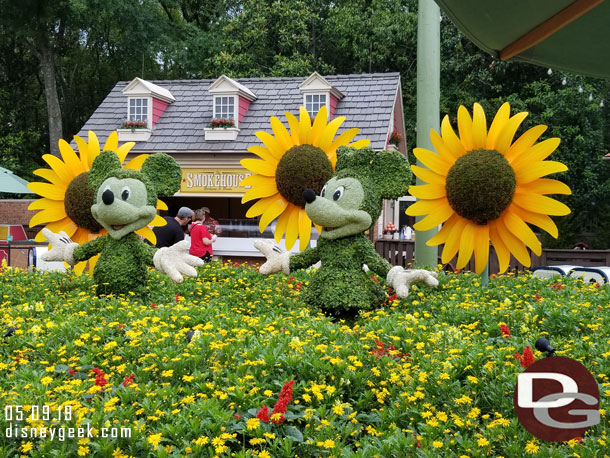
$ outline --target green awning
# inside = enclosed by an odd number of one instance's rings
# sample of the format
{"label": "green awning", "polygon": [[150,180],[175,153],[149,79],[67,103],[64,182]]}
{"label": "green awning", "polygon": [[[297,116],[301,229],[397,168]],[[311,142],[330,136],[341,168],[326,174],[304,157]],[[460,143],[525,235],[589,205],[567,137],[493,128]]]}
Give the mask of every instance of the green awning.
{"label": "green awning", "polygon": [[0,192],[4,193],[27,194],[32,194],[32,192],[26,187],[28,183],[27,181],[13,174],[10,170],[0,167]]}
{"label": "green awning", "polygon": [[483,0],[435,0],[442,10],[464,34],[480,48],[504,60],[511,59],[571,72],[606,78],[610,78],[610,2],[602,0]]}

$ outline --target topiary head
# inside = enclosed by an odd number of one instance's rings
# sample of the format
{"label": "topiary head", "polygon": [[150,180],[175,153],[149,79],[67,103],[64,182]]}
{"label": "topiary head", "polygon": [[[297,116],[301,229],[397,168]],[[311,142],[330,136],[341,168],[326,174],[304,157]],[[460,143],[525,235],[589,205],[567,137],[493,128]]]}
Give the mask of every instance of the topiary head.
{"label": "topiary head", "polygon": [[311,189],[303,194],[307,204],[304,209],[313,222],[323,227],[321,238],[334,239],[359,233],[368,229],[379,216],[382,209],[383,199],[395,199],[407,193],[411,177],[408,161],[399,151],[375,151],[370,148],[357,149],[345,147],[337,149],[337,162],[334,176],[327,182],[320,193],[319,199]]}
{"label": "topiary head", "polygon": [[112,238],[119,239],[132,232],[145,226],[153,220],[156,215],[156,206],[157,198],[162,195],[172,195],[180,188],[181,174],[180,167],[172,157],[162,153],[155,154],[147,157],[140,171],[128,169],[122,169],[120,161],[113,151],[104,151],[95,159],[89,172],[89,184],[95,191],[95,204],[91,206],[91,212],[93,216],[108,232]]}

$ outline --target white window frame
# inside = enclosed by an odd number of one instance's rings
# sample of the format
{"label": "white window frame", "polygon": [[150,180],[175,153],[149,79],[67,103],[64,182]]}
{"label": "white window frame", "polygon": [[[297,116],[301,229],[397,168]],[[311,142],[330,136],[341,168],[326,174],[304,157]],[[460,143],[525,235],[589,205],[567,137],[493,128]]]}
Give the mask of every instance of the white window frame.
{"label": "white window frame", "polygon": [[147,108],[146,119],[147,127],[150,128],[152,127],[152,97],[147,97],[129,96],[127,102],[127,118],[126,116],[127,121],[131,121],[131,101],[140,99],[147,100]]}
{"label": "white window frame", "polygon": [[235,127],[238,127],[239,119],[239,99],[238,95],[228,94],[214,94],[213,99],[213,119],[227,119],[221,116],[217,116],[217,98],[233,98],[233,104],[234,110],[233,119],[235,123]]}
{"label": "white window frame", "polygon": [[[307,97],[320,96],[325,96],[325,101],[324,105],[325,105],[327,109],[327,113],[330,113],[330,92],[307,92],[303,94],[303,105],[307,110],[310,117],[314,119],[317,114],[317,110],[315,113],[308,109]],[[319,107],[318,110],[323,106],[318,102]],[[314,103],[312,99],[311,105],[313,106]]]}

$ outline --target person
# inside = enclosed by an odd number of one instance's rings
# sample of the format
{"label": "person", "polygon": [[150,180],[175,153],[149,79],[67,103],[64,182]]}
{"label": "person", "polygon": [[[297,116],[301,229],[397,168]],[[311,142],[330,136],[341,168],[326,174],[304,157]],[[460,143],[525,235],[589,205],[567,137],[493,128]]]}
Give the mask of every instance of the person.
{"label": "person", "polygon": [[211,217],[210,211],[208,207],[202,207],[201,209],[204,213],[204,218],[202,222],[207,228],[211,235],[221,235],[222,230],[217,220]]}
{"label": "person", "polygon": [[167,223],[165,226],[157,226],[153,227],[153,231],[155,234],[157,239],[156,246],[158,248],[169,247],[180,241],[184,240],[185,236],[184,229],[191,220],[194,213],[189,207],[181,207],[174,218],[168,216],[164,217]]}
{"label": "person", "polygon": [[190,228],[191,244],[189,254],[200,258],[205,262],[210,261],[213,255],[212,243],[216,240],[216,235],[211,235],[204,223],[205,215],[204,209],[199,209],[194,212],[193,223]]}

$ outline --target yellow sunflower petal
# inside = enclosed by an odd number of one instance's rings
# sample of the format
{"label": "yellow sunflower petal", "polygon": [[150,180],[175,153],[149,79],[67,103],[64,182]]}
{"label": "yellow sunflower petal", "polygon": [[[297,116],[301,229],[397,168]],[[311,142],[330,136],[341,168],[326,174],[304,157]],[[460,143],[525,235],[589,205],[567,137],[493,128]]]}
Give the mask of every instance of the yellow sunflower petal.
{"label": "yellow sunflower petal", "polygon": [[562,163],[554,161],[542,161],[542,162],[531,164],[527,167],[515,170],[515,177],[518,185],[525,184],[547,175],[568,170],[567,166]]}
{"label": "yellow sunflower petal", "polygon": [[[72,237],[78,228],[73,221],[66,217],[67,218],[47,224],[46,228],[55,233],[59,233],[61,231],[65,231],[68,237]],[[46,238],[42,234],[42,230],[35,236],[35,241],[46,241]]]}
{"label": "yellow sunflower petal", "polygon": [[496,227],[496,223],[493,221],[489,223],[490,229],[489,235],[497,256],[499,265],[499,273],[504,273],[508,268],[510,261],[510,252],[502,240],[499,235]]}
{"label": "yellow sunflower petal", "polygon": [[288,202],[279,194],[271,197],[272,200],[267,203],[267,207],[261,217],[259,223],[259,229],[261,234],[267,226],[281,214],[283,213],[288,205]]}
{"label": "yellow sunflower petal", "polygon": [[33,173],[45,179],[51,183],[60,186],[67,187],[66,183],[60,179],[56,172],[50,169],[36,169]]}
{"label": "yellow sunflower petal", "polygon": [[472,148],[476,150],[477,149],[484,149],[487,136],[487,130],[486,119],[484,111],[481,105],[475,102],[473,109],[472,137]]}
{"label": "yellow sunflower petal", "polygon": [[[95,267],[99,259],[99,254],[89,259],[89,272],[92,273],[95,269]],[[156,242],[155,243],[156,245]]]}
{"label": "yellow sunflower petal", "polygon": [[272,135],[267,132],[261,131],[254,133],[259,139],[267,148],[269,152],[275,159],[279,161],[285,152],[281,145]]}
{"label": "yellow sunflower petal", "polygon": [[311,220],[308,216],[304,210],[299,212],[298,230],[299,236],[299,249],[302,251],[306,249],[311,237],[311,230],[312,224]]}
{"label": "yellow sunflower petal", "polygon": [[368,147],[370,144],[370,139],[363,139],[359,140],[349,144],[348,146],[352,148],[359,149],[366,147]]}
{"label": "yellow sunflower petal", "polygon": [[291,208],[295,205],[289,204],[285,211],[279,216],[274,233],[274,238],[277,244],[279,243],[286,231],[288,224],[290,220],[291,212]]}
{"label": "yellow sunflower petal", "polygon": [[444,199],[440,199],[426,200],[419,200],[411,205],[406,209],[405,213],[410,216],[419,216],[428,214],[434,212],[438,208],[445,205],[448,199]]}
{"label": "yellow sunflower petal", "polygon": [[45,209],[37,213],[31,218],[29,223],[29,227],[33,227],[40,224],[44,224],[55,221],[58,221],[67,217],[64,207],[63,202],[59,201],[51,201],[54,203],[48,205]]}
{"label": "yellow sunflower petal", "polygon": [[429,169],[414,165],[410,167],[416,176],[422,180],[427,183],[434,184],[445,185],[445,177],[434,172]]}
{"label": "yellow sunflower petal", "polygon": [[96,134],[92,131],[88,131],[88,145],[90,153],[92,153],[96,158],[98,154],[99,156],[100,148],[99,141]]}
{"label": "yellow sunflower petal", "polygon": [[489,258],[489,245],[490,241],[489,234],[489,225],[478,225],[474,227],[474,245],[475,267],[475,271],[478,275],[483,272],[488,264]]}
{"label": "yellow sunflower petal", "polygon": [[77,228],[77,229],[74,234],[70,236],[73,242],[78,243],[76,244],[82,245],[90,240],[88,236],[90,232],[86,229],[81,228]]}
{"label": "yellow sunflower petal", "polygon": [[333,139],[342,123],[343,123],[346,117],[337,117],[330,121],[326,127],[325,127],[318,144],[319,148],[325,151],[329,149],[332,143]]}
{"label": "yellow sunflower petal", "polygon": [[495,226],[501,240],[513,256],[522,264],[527,267],[529,267],[531,263],[531,258],[523,242],[509,231],[504,224],[501,218],[495,220]]}
{"label": "yellow sunflower petal", "polygon": [[117,131],[113,131],[108,137],[105,143],[103,150],[104,151],[110,150],[111,151],[116,151],[118,148],[118,135]]}
{"label": "yellow sunflower petal", "polygon": [[288,207],[290,212],[290,216],[287,224],[285,242],[287,250],[290,250],[294,245],[299,234],[299,212],[305,212],[301,208],[293,205]]}
{"label": "yellow sunflower petal", "polygon": [[523,167],[528,167],[530,164],[545,160],[560,144],[560,138],[550,138],[539,143],[530,148],[528,152],[521,155],[510,163],[514,170],[518,170]]}
{"label": "yellow sunflower petal", "polygon": [[409,193],[413,196],[420,199],[436,199],[441,198],[446,196],[445,186],[437,184],[429,184],[425,185],[410,186]]}
{"label": "yellow sunflower petal", "polygon": [[143,237],[151,243],[151,244],[156,245],[157,240],[155,234],[151,228],[147,226],[145,226],[133,232]]}
{"label": "yellow sunflower petal", "polygon": [[246,215],[247,218],[251,218],[256,217],[264,213],[272,202],[274,202],[279,194],[276,194],[269,197],[262,198],[257,201],[247,210]]}
{"label": "yellow sunflower petal", "polygon": [[516,214],[511,212],[510,208],[503,213],[502,218],[503,222],[508,230],[519,239],[537,255],[541,255],[542,250],[541,243],[526,223]]}
{"label": "yellow sunflower petal", "polygon": [[300,109],[299,132],[299,138],[302,144],[309,144],[310,140],[311,120],[309,115],[305,107],[301,106]]}
{"label": "yellow sunflower petal", "polygon": [[84,262],[77,263],[74,265],[73,270],[76,275],[81,275],[85,270],[87,265],[87,261],[82,261]]}
{"label": "yellow sunflower petal", "polygon": [[509,163],[518,158],[523,154],[527,154],[532,146],[546,130],[548,126],[538,125],[529,129],[516,140],[510,147],[508,151],[505,155],[505,157]]}
{"label": "yellow sunflower petal", "polygon": [[445,162],[452,163],[458,158],[457,153],[450,149],[445,143],[440,135],[432,128],[430,131],[430,138],[433,146],[435,150],[438,154]]}
{"label": "yellow sunflower petal", "polygon": [[251,186],[254,187],[261,185],[267,185],[271,183],[275,183],[275,178],[268,177],[256,174],[253,174],[246,177],[240,182],[240,186],[245,187]]}
{"label": "yellow sunflower petal", "polygon": [[441,259],[443,264],[447,263],[453,259],[457,253],[460,245],[461,234],[463,233],[464,227],[468,224],[467,220],[456,215],[456,217],[451,224],[450,232],[445,243],[442,253]]}
{"label": "yellow sunflower petal", "polygon": [[441,134],[443,142],[454,159],[457,159],[462,156],[466,154],[466,150],[464,146],[460,140],[455,133],[450,123],[448,116],[445,116],[442,121],[441,126]]}
{"label": "yellow sunflower petal", "polygon": [[79,136],[75,135],[74,140],[78,148],[81,162],[83,166],[86,171],[90,170],[93,161],[95,156],[91,151],[90,153],[89,147],[86,141]]}
{"label": "yellow sunflower petal", "polygon": [[462,104],[458,109],[458,130],[461,141],[467,151],[473,150],[472,133],[472,120],[468,111]]}
{"label": "yellow sunflower petal", "polygon": [[268,162],[263,160],[255,159],[242,159],[240,162],[241,165],[247,169],[257,174],[270,177],[275,177],[275,173],[277,169],[277,165]]}
{"label": "yellow sunflower petal", "polygon": [[328,115],[326,105],[323,105],[319,110],[315,117],[310,135],[309,142],[311,144],[314,146],[318,146],[323,132],[327,124],[328,119]]}
{"label": "yellow sunflower petal", "polygon": [[30,182],[27,186],[31,191],[43,197],[53,200],[63,200],[65,195],[65,189],[53,184],[36,182]]}
{"label": "yellow sunflower petal", "polygon": [[423,148],[414,148],[413,152],[417,159],[427,167],[434,172],[442,176],[446,176],[452,164],[442,159],[442,157],[435,153]]}
{"label": "yellow sunflower petal", "polygon": [[122,167],[125,169],[140,170],[144,162],[147,158],[150,155],[146,154],[140,154],[132,159],[126,164]]}
{"label": "yellow sunflower petal", "polygon": [[278,161],[269,151],[266,147],[258,145],[247,148],[249,149],[247,150],[256,155],[262,159],[267,161],[270,163],[277,165]]}
{"label": "yellow sunflower petal", "polygon": [[76,175],[62,160],[57,157],[50,154],[46,154],[42,156],[42,157],[58,176],[63,183],[69,184]]}
{"label": "yellow sunflower petal", "polygon": [[273,116],[270,119],[270,124],[272,128],[273,133],[276,139],[280,144],[282,148],[286,151],[294,146],[290,135],[280,120],[277,117]]}
{"label": "yellow sunflower petal", "polygon": [[532,212],[524,209],[513,203],[509,206],[510,210],[526,222],[534,225],[546,231],[550,235],[554,238],[558,238],[558,229],[556,225],[552,219],[547,215]]}
{"label": "yellow sunflower petal", "polygon": [[122,165],[127,155],[130,151],[135,145],[136,143],[132,141],[133,142],[127,142],[117,148],[115,152],[120,160],[120,161]]}
{"label": "yellow sunflower petal", "polygon": [[471,258],[473,253],[475,240],[474,241],[475,228],[475,224],[469,221],[465,226],[463,230],[460,238],[460,242],[457,262],[456,263],[456,268],[460,269],[464,268]]}
{"label": "yellow sunflower petal", "polygon": [[528,192],[540,194],[560,194],[571,195],[571,190],[565,183],[552,179],[541,178],[525,184],[517,186],[516,192]]}
{"label": "yellow sunflower petal", "polygon": [[456,220],[458,216],[457,214],[454,214],[446,221],[438,232],[426,242],[426,245],[431,246],[437,246],[446,242],[447,238],[448,238]]}
{"label": "yellow sunflower petal", "polygon": [[70,168],[75,176],[86,171],[86,170],[79,158],[76,154],[72,148],[64,139],[60,139],[58,143],[61,156],[65,165]]}
{"label": "yellow sunflower petal", "polygon": [[163,201],[159,200],[157,200],[156,207],[159,210],[168,210],[168,206]]}
{"label": "yellow sunflower petal", "polygon": [[41,198],[29,204],[28,210],[43,210],[52,207],[58,208],[59,207],[64,208],[64,203],[63,199],[59,200],[53,200],[45,198]]}
{"label": "yellow sunflower petal", "polygon": [[568,214],[572,211],[564,204],[551,198],[537,194],[516,192],[513,197],[513,202],[522,208],[537,213],[558,216],[563,216]]}
{"label": "yellow sunflower petal", "polygon": [[266,197],[276,194],[278,191],[276,186],[275,179],[270,177],[264,177],[269,179],[269,181],[260,184],[250,189],[245,192],[242,198],[242,203],[244,203],[257,198]]}
{"label": "yellow sunflower petal", "polygon": [[336,151],[337,148],[341,146],[345,146],[349,144],[352,140],[360,131],[358,128],[351,128],[340,134],[332,143],[330,149],[332,151]]}
{"label": "yellow sunflower petal", "polygon": [[498,136],[503,129],[505,125],[508,121],[510,117],[510,106],[508,102],[505,102],[500,108],[496,114],[489,129],[485,146],[485,149],[491,150],[495,149],[496,140]]}
{"label": "yellow sunflower petal", "polygon": [[494,149],[503,155],[504,155],[508,152],[515,134],[517,130],[523,121],[528,115],[528,112],[521,112],[511,117],[504,127],[499,133],[494,146]]}
{"label": "yellow sunflower petal", "polygon": [[161,227],[167,225],[167,221],[161,216],[157,214],[149,224],[151,226],[157,227]]}
{"label": "yellow sunflower petal", "polygon": [[454,210],[450,206],[446,198],[444,199],[437,199],[440,203],[435,209],[435,211],[431,213],[423,219],[415,224],[414,227],[416,230],[425,231],[434,228],[440,224],[444,223],[453,213],[454,215]]}
{"label": "yellow sunflower petal", "polygon": [[292,141],[293,145],[300,145],[301,143],[299,135],[300,128],[299,125],[299,120],[291,113],[285,111],[285,115],[287,119],[291,134]]}

